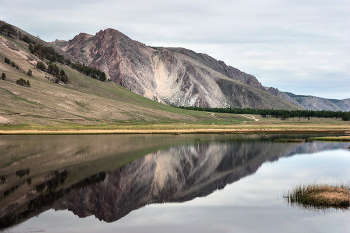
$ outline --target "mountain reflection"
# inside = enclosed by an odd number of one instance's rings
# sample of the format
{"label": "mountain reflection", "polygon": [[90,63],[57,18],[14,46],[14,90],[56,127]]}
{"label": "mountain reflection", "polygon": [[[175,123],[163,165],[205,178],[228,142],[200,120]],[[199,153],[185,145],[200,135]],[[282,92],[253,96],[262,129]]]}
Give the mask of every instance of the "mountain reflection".
{"label": "mountain reflection", "polygon": [[[345,148],[343,143],[324,143],[320,142],[296,144],[290,143],[257,142],[230,142],[220,143],[209,142],[177,146],[155,152],[147,155],[111,172],[102,172],[83,179],[65,188],[57,188],[59,184],[63,184],[71,176],[75,175],[64,170],[56,171],[46,176],[45,182],[36,185],[34,190],[21,196],[27,200],[27,206],[23,204],[20,209],[17,202],[8,202],[6,206],[1,206],[0,219],[1,228],[12,226],[52,208],[56,210],[68,210],[81,217],[93,215],[100,220],[111,222],[118,220],[132,211],[152,203],[177,202],[183,202],[191,200],[197,197],[204,197],[215,191],[256,172],[263,163],[276,161],[280,158],[302,153],[312,153],[332,149]],[[29,171],[24,169],[20,174],[26,175]]]}
{"label": "mountain reflection", "polygon": [[284,156],[288,156],[298,153],[310,153],[333,148],[338,148],[345,145],[334,143],[310,143],[297,145],[293,144],[283,144],[256,142],[246,143],[227,143],[223,144],[209,143],[187,146],[178,146],[150,154],[108,174],[103,182],[91,186],[71,193],[55,204],[54,209],[68,209],[80,217],[94,215],[100,220],[111,222],[118,220],[132,211],[152,203],[175,202],[182,202],[207,195],[218,189],[222,189],[228,184],[255,173],[262,164],[267,161],[275,161]]}

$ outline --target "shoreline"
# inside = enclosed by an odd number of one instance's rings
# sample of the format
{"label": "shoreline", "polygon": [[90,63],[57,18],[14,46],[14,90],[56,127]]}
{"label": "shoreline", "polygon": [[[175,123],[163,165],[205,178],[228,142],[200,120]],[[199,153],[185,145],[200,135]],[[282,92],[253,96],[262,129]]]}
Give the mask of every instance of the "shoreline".
{"label": "shoreline", "polygon": [[227,129],[223,128],[221,129],[135,129],[117,129],[107,130],[85,129],[79,130],[75,129],[55,130],[0,130],[0,135],[80,135],[103,134],[170,134],[174,135],[187,134],[272,134],[276,133],[287,134],[306,134],[310,133],[331,134],[349,134],[350,132],[347,130],[325,129],[321,130],[311,129],[262,129],[259,130],[255,129]]}

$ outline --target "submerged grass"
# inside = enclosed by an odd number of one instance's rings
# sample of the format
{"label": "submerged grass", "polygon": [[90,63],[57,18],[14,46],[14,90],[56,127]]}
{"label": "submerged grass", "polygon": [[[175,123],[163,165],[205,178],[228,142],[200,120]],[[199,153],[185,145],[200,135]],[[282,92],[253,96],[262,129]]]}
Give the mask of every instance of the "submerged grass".
{"label": "submerged grass", "polygon": [[282,139],[277,139],[273,141],[275,142],[279,142],[286,143],[284,142],[293,143],[301,143],[307,141],[304,139],[294,139],[288,138],[290,139],[286,138],[288,139],[280,138]]}
{"label": "submerged grass", "polygon": [[350,186],[340,182],[337,184],[332,184],[322,183],[318,184],[315,182],[310,184],[302,185],[297,186],[290,191],[286,194],[284,196],[288,203],[292,205],[297,205],[307,209],[325,209],[329,208],[344,209],[349,209],[350,203]]}
{"label": "submerged grass", "polygon": [[346,142],[350,142],[350,136],[340,136],[338,137],[315,137],[309,138],[310,140],[323,141],[335,141]]}

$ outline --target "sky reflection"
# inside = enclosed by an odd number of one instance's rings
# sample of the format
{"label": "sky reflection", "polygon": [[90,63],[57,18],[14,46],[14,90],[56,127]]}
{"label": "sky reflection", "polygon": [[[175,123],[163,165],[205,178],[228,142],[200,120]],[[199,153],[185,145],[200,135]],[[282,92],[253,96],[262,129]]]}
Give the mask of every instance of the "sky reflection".
{"label": "sky reflection", "polygon": [[111,223],[100,221],[93,216],[80,219],[71,212],[50,210],[42,214],[37,218],[33,218],[5,232],[30,232],[42,229],[46,232],[163,232],[302,232],[348,232],[350,225],[349,221],[350,211],[311,212],[297,208],[292,208],[285,203],[282,197],[284,192],[296,185],[318,181],[324,181],[335,182],[341,180],[349,183],[350,172],[349,168],[350,162],[350,150],[334,150],[318,152],[313,154],[300,154],[292,157],[282,158],[275,162],[264,163],[256,173],[227,186],[223,189],[214,192],[206,197],[196,198],[194,200],[182,203],[153,204],[132,212],[118,221]]}

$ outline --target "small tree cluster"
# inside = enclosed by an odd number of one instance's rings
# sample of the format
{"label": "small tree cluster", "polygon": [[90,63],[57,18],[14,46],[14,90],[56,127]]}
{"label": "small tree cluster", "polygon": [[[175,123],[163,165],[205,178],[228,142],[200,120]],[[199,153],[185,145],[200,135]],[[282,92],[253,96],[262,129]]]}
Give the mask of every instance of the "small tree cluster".
{"label": "small tree cluster", "polygon": [[18,65],[14,63],[14,62],[9,59],[5,57],[5,63],[6,63],[17,69],[19,69]]}
{"label": "small tree cluster", "polygon": [[45,71],[46,68],[44,63],[42,62],[37,62],[36,68],[40,70]]}
{"label": "small tree cluster", "polygon": [[[51,47],[47,47],[41,44],[37,43],[26,35],[21,39],[29,44],[29,49],[31,53],[35,55],[41,59],[46,59],[52,62],[58,62],[62,64],[66,64],[71,66],[72,68],[77,70],[82,73],[95,79],[102,81],[106,81],[106,74],[100,70],[83,65],[79,63],[74,63],[72,64],[70,60],[65,60],[63,56],[58,53]],[[61,81],[67,83],[69,78],[65,75],[61,75],[54,66],[50,66],[52,67],[48,67],[48,72],[56,76],[56,82]],[[46,68],[43,62],[37,62],[37,69],[44,71]]]}
{"label": "small tree cluster", "polygon": [[37,56],[41,59],[47,59],[52,62],[56,62],[56,61],[62,64],[66,64],[65,63],[69,64],[70,62],[65,60],[63,55],[61,55],[55,51],[52,47],[48,47],[44,46],[41,44],[35,44],[31,43],[34,41],[30,41],[29,45],[29,49],[31,53],[36,55]]}
{"label": "small tree cluster", "polygon": [[72,68],[77,70],[82,73],[95,79],[97,79],[104,82],[105,80],[106,82],[106,74],[103,72],[97,69],[87,66],[83,65],[79,63],[73,63],[71,66]]}
{"label": "small tree cluster", "polygon": [[36,44],[36,42],[35,41],[30,39],[27,35],[24,36],[22,36],[24,37],[20,39],[29,44]]}
{"label": "small tree cluster", "polygon": [[16,83],[17,84],[23,86],[30,87],[31,84],[30,83],[28,79],[27,81],[22,78],[21,78],[17,80]]}
{"label": "small tree cluster", "polygon": [[35,55],[41,59],[46,59],[50,61],[51,62],[58,62],[62,64],[66,64],[70,65],[71,63],[71,61],[69,60],[65,60],[63,55],[61,55],[55,51],[52,47],[48,46],[45,46],[41,44],[37,43],[28,36],[26,35],[21,38],[24,42],[25,42],[29,44],[29,49],[31,53]]}
{"label": "small tree cluster", "polygon": [[60,81],[64,82],[65,84],[68,83],[68,78],[63,69],[59,70],[59,69],[56,64],[50,63],[48,67],[48,73],[49,73],[55,76],[56,77],[56,81],[54,82],[58,83]]}
{"label": "small tree cluster", "polygon": [[12,25],[8,24],[4,23],[6,24],[1,25],[0,28],[2,34],[7,33],[7,36],[13,35],[15,37],[17,36],[17,32],[15,28]]}
{"label": "small tree cluster", "polygon": [[65,73],[63,69],[61,69],[60,72],[59,77],[60,81],[64,82],[65,84],[68,83],[68,77]]}
{"label": "small tree cluster", "polygon": [[56,77],[56,81],[54,82],[58,83],[61,81],[65,83],[65,84],[68,83],[68,77],[65,73],[63,69],[60,70],[56,64],[50,63],[48,66],[47,71],[45,65],[43,62],[38,62],[36,68],[46,72]]}
{"label": "small tree cluster", "polygon": [[6,74],[4,73],[2,73],[1,78],[3,80],[7,79],[6,78]]}

